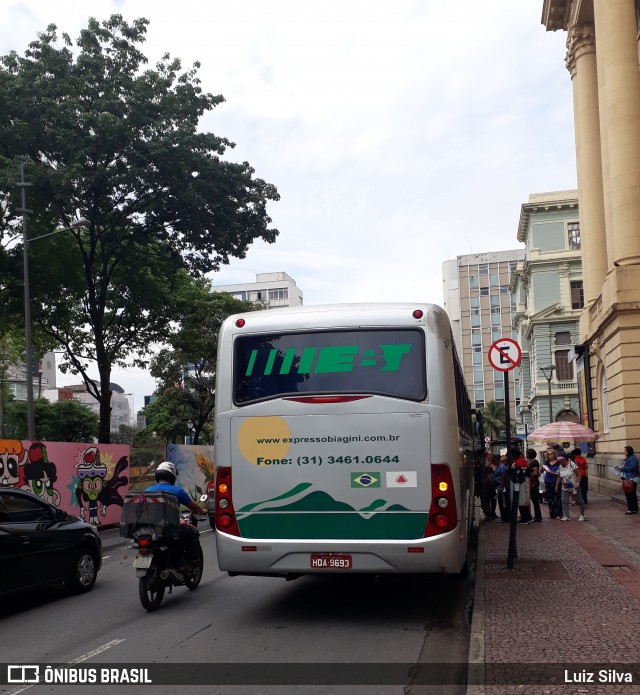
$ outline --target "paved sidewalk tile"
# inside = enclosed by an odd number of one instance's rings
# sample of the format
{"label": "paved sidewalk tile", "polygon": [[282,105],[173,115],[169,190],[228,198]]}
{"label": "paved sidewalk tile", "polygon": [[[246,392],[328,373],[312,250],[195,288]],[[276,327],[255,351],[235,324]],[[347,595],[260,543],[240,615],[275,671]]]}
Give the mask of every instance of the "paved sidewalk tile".
{"label": "paved sidewalk tile", "polygon": [[487,666],[485,693],[489,695],[520,693],[640,694],[640,684],[573,683],[564,685],[536,685],[536,665],[566,665],[570,669],[589,672],[590,665],[637,666],[640,649],[640,515],[624,516],[625,507],[602,495],[591,494],[585,522],[578,522],[575,507],[571,508],[572,519],[567,523],[545,517],[542,523],[517,526],[517,558],[511,571],[507,569],[510,525],[483,521],[484,566],[477,569],[483,578],[483,617],[477,623],[484,626],[484,663],[503,665],[506,672],[515,668],[520,679],[531,681],[515,685],[504,685],[505,677],[498,668]]}

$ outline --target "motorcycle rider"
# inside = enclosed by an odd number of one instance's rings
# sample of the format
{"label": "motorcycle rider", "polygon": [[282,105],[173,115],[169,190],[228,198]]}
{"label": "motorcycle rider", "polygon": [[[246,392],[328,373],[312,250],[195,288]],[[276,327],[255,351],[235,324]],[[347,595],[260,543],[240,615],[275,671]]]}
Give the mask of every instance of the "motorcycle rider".
{"label": "motorcycle rider", "polygon": [[[187,507],[196,514],[202,515],[206,515],[207,511],[200,507],[196,502],[192,500],[188,493],[176,484],[177,472],[175,465],[169,461],[164,461],[157,466],[155,473],[156,484],[146,489],[145,492],[164,492],[174,494],[177,498],[179,503]],[[199,535],[197,529],[190,524],[186,524],[180,523],[178,541],[180,546],[184,551],[187,562],[194,559],[193,551],[197,546],[199,542]]]}

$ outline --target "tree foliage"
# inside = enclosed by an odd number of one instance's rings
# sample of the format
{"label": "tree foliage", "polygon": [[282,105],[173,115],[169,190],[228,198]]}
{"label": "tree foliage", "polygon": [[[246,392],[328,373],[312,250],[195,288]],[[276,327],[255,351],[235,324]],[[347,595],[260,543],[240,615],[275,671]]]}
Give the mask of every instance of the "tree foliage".
{"label": "tree foliage", "polygon": [[[156,354],[151,361],[151,374],[158,382],[158,400],[154,403],[152,428],[169,435],[166,439],[193,434],[194,443],[199,443],[202,435],[208,441],[213,432],[211,420],[215,403],[215,381],[218,335],[223,322],[230,315],[255,311],[260,305],[237,299],[227,293],[213,292],[209,281],[203,278],[193,279],[185,276],[175,299],[181,317],[167,341],[167,346]],[[193,424],[193,433],[188,432],[186,424],[190,420]],[[162,427],[172,423],[165,432]]]}
{"label": "tree foliage", "polygon": [[504,405],[495,401],[488,401],[486,405],[482,410],[485,434],[492,439],[498,439],[501,435],[505,435],[506,431],[506,411]]}
{"label": "tree foliage", "polygon": [[[34,406],[36,422],[36,439],[54,442],[92,442],[97,435],[99,422],[97,414],[86,406],[74,400],[62,401],[51,403],[45,399],[35,399]],[[11,439],[27,439],[27,403],[23,401],[13,401],[6,407],[5,424],[5,437]]]}
{"label": "tree foliage", "polygon": [[[235,145],[225,138],[197,130],[200,118],[223,101],[223,97],[203,92],[197,74],[199,63],[184,72],[179,61],[166,54],[151,70],[141,50],[149,21],[140,18],[129,24],[118,14],[101,23],[91,18],[74,45],[69,36],[50,24],[21,56],[13,52],[0,59],[0,181],[5,192],[15,187],[18,155],[28,155],[29,207],[35,210],[29,221],[32,238],[72,224],[79,217],[88,219],[88,226],[29,243],[33,321],[66,352],[61,368],[81,374],[89,392],[100,402],[100,442],[109,442],[111,370],[113,366],[145,366],[151,345],[164,339],[175,316],[174,297],[183,269],[196,276],[217,269],[232,257],[244,257],[249,246],[257,237],[271,243],[278,236],[266,211],[267,201],[279,199],[275,187],[256,177],[250,164],[225,161],[224,154]],[[20,244],[0,253],[0,262],[16,272],[22,268]],[[0,230],[5,237],[18,233],[5,216],[0,218]],[[95,382],[87,373],[91,364],[98,368],[99,380]],[[20,315],[20,300],[13,292],[14,312]],[[0,202],[0,216],[7,206],[6,196]]]}

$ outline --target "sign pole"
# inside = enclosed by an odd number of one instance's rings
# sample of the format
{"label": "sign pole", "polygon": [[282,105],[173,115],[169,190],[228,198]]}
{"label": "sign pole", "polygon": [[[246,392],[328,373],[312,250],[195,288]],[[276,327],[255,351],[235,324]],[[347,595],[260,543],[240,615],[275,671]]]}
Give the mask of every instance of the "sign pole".
{"label": "sign pole", "polygon": [[516,535],[516,528],[520,486],[525,483],[526,479],[523,471],[512,466],[512,445],[509,382],[508,372],[517,367],[521,361],[522,352],[518,343],[510,338],[504,338],[494,341],[489,349],[488,356],[489,363],[495,370],[503,372],[504,378],[505,417],[506,432],[508,476],[510,482],[511,502],[510,529],[507,569],[513,569],[513,561],[517,558]]}
{"label": "sign pole", "polygon": [[508,473],[510,481],[511,503],[510,531],[509,540],[507,569],[513,569],[514,559],[517,558],[516,529],[520,485],[512,474],[513,468],[512,454],[511,451],[512,447],[509,386],[509,372],[505,370],[504,375],[505,407],[505,422],[507,434],[507,443]]}

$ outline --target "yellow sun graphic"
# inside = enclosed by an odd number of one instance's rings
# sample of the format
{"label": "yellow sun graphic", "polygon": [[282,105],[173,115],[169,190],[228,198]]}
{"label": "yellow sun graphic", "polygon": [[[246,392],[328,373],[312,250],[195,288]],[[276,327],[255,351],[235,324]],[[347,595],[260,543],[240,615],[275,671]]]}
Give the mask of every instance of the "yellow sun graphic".
{"label": "yellow sun graphic", "polygon": [[[281,459],[285,457],[290,447],[290,443],[281,441],[292,436],[284,417],[276,416],[268,417],[254,417],[245,419],[239,428],[238,437],[238,445],[242,454],[250,464],[258,465],[257,458],[270,459]],[[269,439],[273,441],[264,441]]]}

